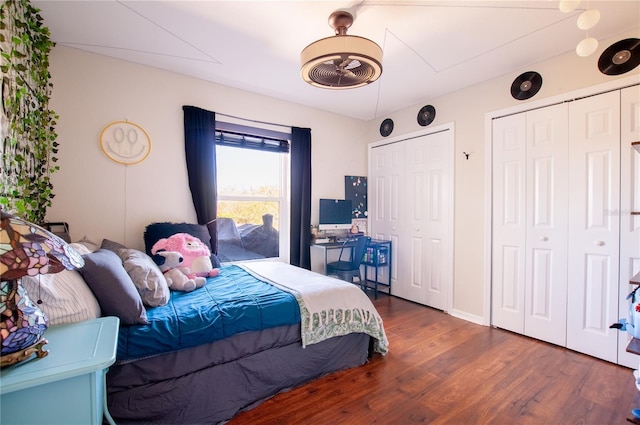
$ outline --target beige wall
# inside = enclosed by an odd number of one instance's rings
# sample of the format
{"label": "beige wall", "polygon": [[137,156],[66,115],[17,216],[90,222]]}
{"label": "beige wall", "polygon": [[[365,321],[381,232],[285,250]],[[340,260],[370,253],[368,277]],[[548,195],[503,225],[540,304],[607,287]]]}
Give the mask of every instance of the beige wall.
{"label": "beige wall", "polygon": [[[485,277],[485,256],[490,255],[485,248],[485,240],[491,236],[485,233],[485,172],[485,120],[486,113],[554,96],[636,74],[640,76],[640,67],[620,76],[606,76],[597,69],[597,62],[602,51],[615,42],[630,37],[640,37],[640,31],[623,33],[618,37],[600,41],[598,51],[589,57],[583,58],[571,52],[541,63],[436,99],[427,99],[422,103],[387,116],[395,122],[392,137],[421,130],[416,118],[421,107],[431,103],[436,109],[436,118],[429,127],[451,122],[455,122],[454,191],[455,219],[453,310],[452,314],[482,323],[486,322],[488,310],[485,306],[485,291],[490,283]],[[525,71],[535,71],[541,74],[544,81],[540,91],[528,101],[516,101],[510,94],[511,84],[516,77]],[[381,117],[374,122],[370,122],[367,140],[373,142],[383,139],[378,132],[380,124],[385,117]],[[470,153],[468,161],[463,152]]]}
{"label": "beige wall", "polygon": [[[52,175],[56,197],[46,218],[51,221],[63,220],[70,222],[72,238],[87,236],[98,241],[107,238],[142,249],[142,231],[148,223],[162,220],[195,222],[195,214],[188,189],[183,144],[182,105],[190,104],[221,113],[255,120],[311,128],[313,151],[313,206],[320,197],[343,197],[345,175],[367,175],[367,144],[383,139],[378,132],[383,116],[368,123],[251,93],[64,47],[56,47],[51,57],[51,70],[54,89],[51,106],[60,116],[58,127],[61,171]],[[530,102],[617,79],[601,74],[596,65],[600,53],[612,43],[624,38],[640,36],[638,31],[600,42],[600,49],[589,58],[580,58],[572,52],[437,99],[426,99],[421,103],[388,116],[395,121],[393,137],[422,130],[415,120],[418,110],[426,104],[434,105],[438,114],[430,127],[455,122],[455,201],[454,290],[452,314],[482,323],[488,312],[484,304],[485,292],[490,283],[485,277],[486,238],[485,229],[485,113],[528,102],[514,100],[509,92],[512,81],[522,72],[533,70],[543,75],[543,87]],[[137,165],[125,166],[111,162],[100,150],[98,142],[100,131],[108,122],[127,119],[141,125],[150,135],[153,145],[151,154],[147,160]],[[317,223],[317,207],[313,208],[312,222]],[[640,73],[639,68],[621,77]],[[462,152],[472,153],[467,161]]]}
{"label": "beige wall", "polygon": [[[183,119],[182,105],[191,105],[233,116],[254,120],[312,129],[312,206],[321,197],[344,198],[344,175],[367,175],[365,122],[180,75],[63,47],[55,47],[50,59],[53,88],[51,106],[60,116],[57,127],[60,149],[58,157],[61,170],[52,176],[56,196],[47,214],[48,221],[69,221],[72,239],[88,237],[99,242],[105,237],[138,249],[143,247],[142,233],[146,225],[155,221],[176,221],[197,222],[188,186],[184,152]],[[99,135],[104,126],[113,121],[127,119],[147,130],[152,142],[151,154],[143,163],[126,166],[111,161],[102,152],[99,145]],[[312,224],[317,222],[317,207],[313,207]]]}

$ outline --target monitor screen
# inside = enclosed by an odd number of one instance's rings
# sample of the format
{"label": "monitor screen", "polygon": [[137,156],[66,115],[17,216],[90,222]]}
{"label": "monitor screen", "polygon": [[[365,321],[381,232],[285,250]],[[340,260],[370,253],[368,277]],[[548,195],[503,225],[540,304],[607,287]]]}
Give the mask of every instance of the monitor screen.
{"label": "monitor screen", "polygon": [[327,230],[350,229],[352,221],[352,200],[326,199],[320,199],[319,220],[319,230]]}

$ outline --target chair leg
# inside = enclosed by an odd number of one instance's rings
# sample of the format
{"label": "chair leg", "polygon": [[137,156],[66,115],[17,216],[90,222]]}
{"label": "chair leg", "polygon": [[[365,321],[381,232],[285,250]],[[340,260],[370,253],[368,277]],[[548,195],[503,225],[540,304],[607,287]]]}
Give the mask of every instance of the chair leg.
{"label": "chair leg", "polygon": [[359,283],[362,291],[363,290],[366,294],[367,288],[366,283],[362,278],[361,272],[358,269],[358,275]]}

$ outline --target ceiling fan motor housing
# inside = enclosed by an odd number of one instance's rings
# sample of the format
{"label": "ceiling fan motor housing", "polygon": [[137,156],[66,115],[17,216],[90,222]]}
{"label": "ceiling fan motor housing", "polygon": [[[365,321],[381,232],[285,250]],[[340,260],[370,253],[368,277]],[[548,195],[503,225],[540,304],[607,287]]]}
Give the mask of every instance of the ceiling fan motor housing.
{"label": "ceiling fan motor housing", "polygon": [[352,16],[347,12],[339,11],[333,13],[329,18],[329,23],[334,29],[337,35],[321,39],[307,46],[301,53],[301,75],[304,81],[314,86],[332,89],[344,89],[360,87],[376,81],[382,73],[382,49],[374,42],[363,37],[346,35],[346,32],[353,20]]}

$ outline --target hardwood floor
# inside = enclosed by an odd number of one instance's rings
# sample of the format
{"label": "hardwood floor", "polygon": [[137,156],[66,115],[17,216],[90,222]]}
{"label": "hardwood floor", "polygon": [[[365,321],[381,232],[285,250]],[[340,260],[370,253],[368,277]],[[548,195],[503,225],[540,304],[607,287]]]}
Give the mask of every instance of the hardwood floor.
{"label": "hardwood floor", "polygon": [[559,347],[505,331],[473,324],[438,311],[393,297],[381,296],[374,303],[383,318],[390,345],[390,353],[384,357],[376,355],[364,366],[334,373],[288,392],[277,395],[251,410],[237,415],[228,425],[253,424],[314,424],[444,424],[625,424],[630,403],[637,393],[631,370]]}

